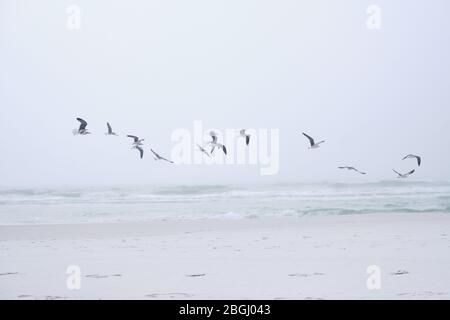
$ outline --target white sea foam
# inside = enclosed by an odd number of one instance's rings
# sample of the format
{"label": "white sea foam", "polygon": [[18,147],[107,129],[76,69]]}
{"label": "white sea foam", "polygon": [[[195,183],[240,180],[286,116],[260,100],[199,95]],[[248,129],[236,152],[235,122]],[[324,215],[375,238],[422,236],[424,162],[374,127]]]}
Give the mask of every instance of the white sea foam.
{"label": "white sea foam", "polygon": [[348,214],[359,214],[381,212],[450,212],[450,183],[444,182],[388,182],[356,184],[301,184],[241,187],[217,185],[207,186],[190,186],[123,188],[47,189],[0,189],[0,224],[71,223],[98,222],[140,221],[156,219],[192,219],[215,218],[229,219],[271,216],[337,215]]}

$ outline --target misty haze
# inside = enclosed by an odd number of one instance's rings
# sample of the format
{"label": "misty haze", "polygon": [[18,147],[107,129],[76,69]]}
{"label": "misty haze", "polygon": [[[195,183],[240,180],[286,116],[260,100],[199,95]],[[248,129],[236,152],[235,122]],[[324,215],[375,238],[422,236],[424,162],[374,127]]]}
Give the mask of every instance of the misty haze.
{"label": "misty haze", "polygon": [[266,299],[381,299],[450,298],[449,238],[450,232],[450,26],[448,1],[381,1],[214,0],[172,1],[74,0],[52,1],[0,0],[0,248],[0,299]]}

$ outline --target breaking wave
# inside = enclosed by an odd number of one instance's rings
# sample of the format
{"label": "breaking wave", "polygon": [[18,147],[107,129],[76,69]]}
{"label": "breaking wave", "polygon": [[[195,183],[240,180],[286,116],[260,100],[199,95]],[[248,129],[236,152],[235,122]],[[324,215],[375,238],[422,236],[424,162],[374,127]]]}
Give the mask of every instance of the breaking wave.
{"label": "breaking wave", "polygon": [[259,186],[240,186],[218,185],[147,187],[136,187],[52,189],[0,189],[0,224],[21,223],[57,223],[135,221],[157,219],[237,218],[255,218],[267,216],[298,216],[382,213],[399,213],[450,212],[450,182],[415,182],[381,181],[382,182],[353,184],[345,183],[287,184]]}

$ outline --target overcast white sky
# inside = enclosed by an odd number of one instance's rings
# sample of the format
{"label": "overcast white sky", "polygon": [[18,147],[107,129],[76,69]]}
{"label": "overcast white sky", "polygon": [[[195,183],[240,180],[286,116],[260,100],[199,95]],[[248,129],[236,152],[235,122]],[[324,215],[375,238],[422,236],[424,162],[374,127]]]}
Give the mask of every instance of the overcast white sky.
{"label": "overcast white sky", "polygon": [[[405,171],[414,167],[413,161],[400,161],[405,154],[414,153],[422,155],[424,163],[413,178],[419,180],[450,180],[450,22],[448,15],[450,4],[447,0],[419,1],[251,0],[157,0],[135,1],[91,0],[53,1],[0,0],[0,186],[99,185],[182,183],[224,183],[332,181],[374,181],[394,178],[391,168]],[[125,137],[104,137],[108,120],[119,134],[138,134],[146,139],[147,145],[169,156],[175,143],[170,140],[173,130],[180,128],[192,129],[194,120],[201,120],[206,128],[255,128],[280,129],[281,146],[279,175],[261,177],[257,166],[172,166],[154,162],[148,153],[141,161]],[[371,4],[378,4],[382,10],[382,28],[378,31],[368,30],[366,9]],[[67,7],[72,4],[81,7],[81,30],[66,29]],[[85,118],[94,135],[85,137],[71,135],[78,116]],[[311,151],[300,131],[328,140],[322,149]],[[356,165],[370,174],[364,177],[338,171],[337,165]]]}

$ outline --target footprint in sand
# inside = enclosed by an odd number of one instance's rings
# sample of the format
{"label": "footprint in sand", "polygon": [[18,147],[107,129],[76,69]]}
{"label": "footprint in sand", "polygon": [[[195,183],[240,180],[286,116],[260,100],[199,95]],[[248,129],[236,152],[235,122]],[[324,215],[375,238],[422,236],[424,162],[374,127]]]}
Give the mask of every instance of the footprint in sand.
{"label": "footprint in sand", "polygon": [[394,275],[404,275],[409,274],[409,272],[405,270],[399,270],[397,271],[389,274]]}
{"label": "footprint in sand", "polygon": [[46,296],[45,299],[48,300],[61,300],[68,299],[68,297],[56,296]]}
{"label": "footprint in sand", "polygon": [[316,272],[311,274],[301,273],[295,273],[287,275],[290,277],[305,277],[316,276],[320,276],[324,275],[324,273]]}
{"label": "footprint in sand", "polygon": [[205,274],[188,274],[185,276],[190,277],[203,277],[207,275]]}
{"label": "footprint in sand", "polygon": [[108,278],[108,275],[90,274],[92,275],[87,275],[84,277],[91,278],[97,278],[95,279],[102,278]]}
{"label": "footprint in sand", "polygon": [[0,276],[17,275],[20,273],[16,272],[7,272],[5,273],[0,273]]}
{"label": "footprint in sand", "polygon": [[101,278],[116,277],[120,277],[123,275],[121,274],[106,275],[94,274],[89,274],[91,275],[87,275],[84,277],[91,278],[99,279]]}
{"label": "footprint in sand", "polygon": [[267,246],[263,248],[265,249],[269,249],[267,250],[279,248],[281,247],[278,245],[275,245],[271,246]]}
{"label": "footprint in sand", "polygon": [[321,245],[316,245],[313,247],[318,248],[327,248],[331,246],[330,244],[319,244]]}

